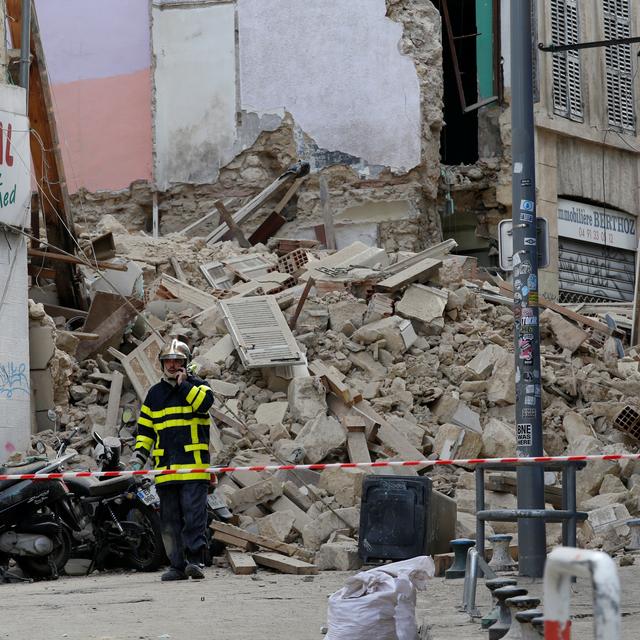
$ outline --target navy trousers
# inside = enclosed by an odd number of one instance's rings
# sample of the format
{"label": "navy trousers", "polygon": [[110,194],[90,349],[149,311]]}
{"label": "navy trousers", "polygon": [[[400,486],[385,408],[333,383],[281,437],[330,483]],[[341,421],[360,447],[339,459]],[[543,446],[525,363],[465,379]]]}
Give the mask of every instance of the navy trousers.
{"label": "navy trousers", "polygon": [[177,481],[156,486],[160,500],[160,515],[163,527],[163,538],[166,550],[171,566],[179,570],[184,570],[187,563],[203,563],[206,544],[207,506],[208,482],[198,481]]}

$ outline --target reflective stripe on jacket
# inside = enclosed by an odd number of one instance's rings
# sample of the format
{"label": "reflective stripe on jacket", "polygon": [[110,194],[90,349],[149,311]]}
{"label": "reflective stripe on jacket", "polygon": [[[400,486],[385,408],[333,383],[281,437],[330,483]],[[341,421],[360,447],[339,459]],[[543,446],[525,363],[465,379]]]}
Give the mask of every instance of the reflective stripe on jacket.
{"label": "reflective stripe on jacket", "polygon": [[[135,447],[135,457],[142,461],[151,455],[155,470],[199,468],[207,467],[210,463],[209,448],[211,420],[208,412],[213,403],[213,392],[203,380],[190,375],[181,385],[172,385],[164,379],[150,389],[141,408],[138,424],[138,430]],[[210,473],[195,473],[163,476],[156,476],[155,480],[157,484],[172,482],[194,480],[210,480]]]}

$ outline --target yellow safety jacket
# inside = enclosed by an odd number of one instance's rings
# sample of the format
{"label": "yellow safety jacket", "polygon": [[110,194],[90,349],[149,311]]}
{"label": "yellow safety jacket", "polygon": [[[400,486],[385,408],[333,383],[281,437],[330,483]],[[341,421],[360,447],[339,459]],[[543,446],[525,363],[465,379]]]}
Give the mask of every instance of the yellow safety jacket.
{"label": "yellow safety jacket", "polygon": [[[150,389],[141,408],[134,457],[143,464],[151,454],[155,470],[198,468],[208,467],[210,463],[209,447],[211,422],[209,410],[213,403],[213,393],[205,381],[190,375],[179,385],[174,385],[163,379]],[[156,484],[198,480],[210,481],[210,473],[194,473],[192,474],[177,474],[155,477]]]}

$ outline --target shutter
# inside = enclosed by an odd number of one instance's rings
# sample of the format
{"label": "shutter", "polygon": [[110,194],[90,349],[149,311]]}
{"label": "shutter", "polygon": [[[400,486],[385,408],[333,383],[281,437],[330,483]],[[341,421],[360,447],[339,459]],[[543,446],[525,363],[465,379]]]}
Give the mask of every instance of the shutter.
{"label": "shutter", "polygon": [[559,237],[559,278],[560,302],[566,303],[589,302],[633,302],[635,287],[635,263],[636,255],[634,251]]}
{"label": "shutter", "polygon": [[[635,133],[635,114],[633,84],[633,71],[631,45],[627,44],[605,48],[606,85],[607,95],[608,124],[621,130]],[[631,36],[630,0],[603,0],[603,18],[605,39],[627,38]]]}
{"label": "shutter", "polygon": [[[581,85],[581,65],[578,51],[568,51],[552,53],[553,94],[553,107],[556,114],[579,122],[583,122],[583,105]],[[579,36],[580,32],[577,0],[552,0],[551,9],[552,41],[555,45],[579,43]]]}
{"label": "shutter", "polygon": [[219,302],[228,329],[245,368],[269,367],[283,365],[306,364],[306,360],[289,328],[285,318],[273,296],[257,296],[245,298],[237,298]]}

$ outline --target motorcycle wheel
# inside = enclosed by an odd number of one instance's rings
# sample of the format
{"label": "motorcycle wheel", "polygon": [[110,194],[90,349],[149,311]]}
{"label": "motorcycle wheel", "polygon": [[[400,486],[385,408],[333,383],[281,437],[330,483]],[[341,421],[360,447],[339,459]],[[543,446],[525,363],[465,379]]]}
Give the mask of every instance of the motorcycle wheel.
{"label": "motorcycle wheel", "polygon": [[64,567],[69,559],[72,546],[71,537],[66,527],[61,527],[57,535],[53,538],[54,546],[52,553],[46,556],[25,556],[15,558],[17,564],[20,568],[27,576],[37,578],[57,578],[63,571]]}
{"label": "motorcycle wheel", "polygon": [[127,530],[135,549],[126,556],[126,560],[131,567],[139,571],[148,572],[156,570],[165,563],[166,556],[162,536],[161,523],[158,515],[154,509],[142,504],[133,504],[126,514],[126,521],[120,524]]}

